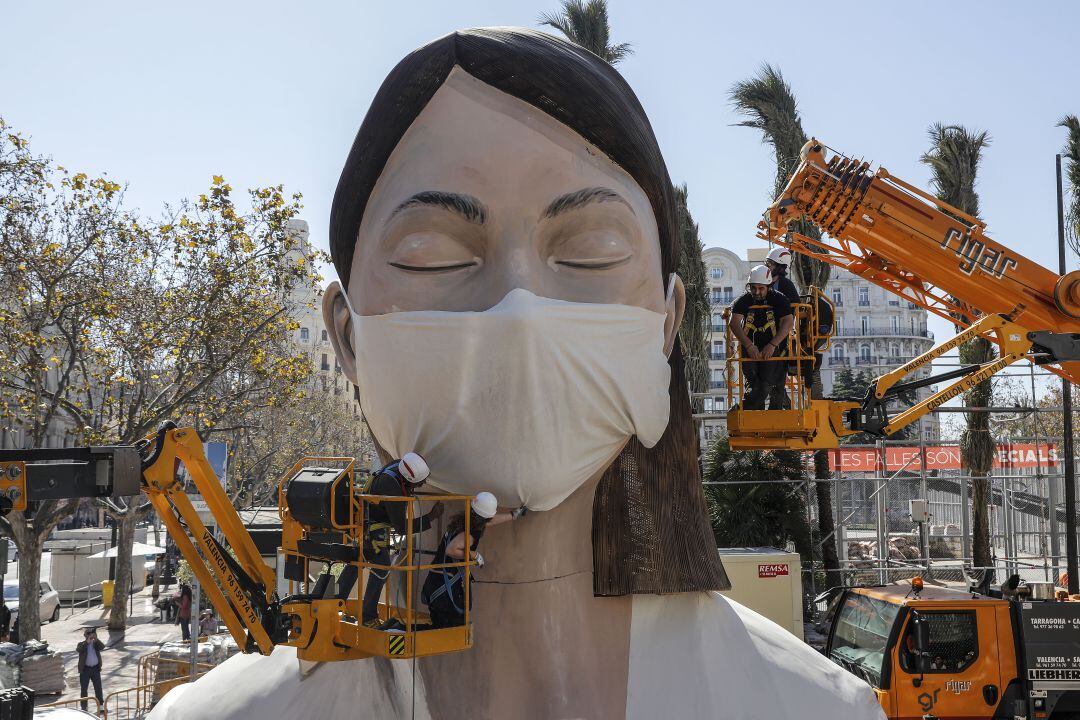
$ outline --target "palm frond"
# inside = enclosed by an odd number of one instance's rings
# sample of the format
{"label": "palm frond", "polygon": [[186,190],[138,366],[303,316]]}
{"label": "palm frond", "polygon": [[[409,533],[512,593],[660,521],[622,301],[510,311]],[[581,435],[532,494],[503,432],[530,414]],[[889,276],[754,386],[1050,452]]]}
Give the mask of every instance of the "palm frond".
{"label": "palm frond", "polygon": [[[773,196],[779,195],[798,165],[801,150],[808,138],[803,128],[795,95],[779,69],[766,62],[754,77],[737,83],[730,89],[730,98],[734,108],[746,119],[736,125],[759,130],[762,134],[762,142],[773,147],[776,165]],[[792,264],[792,272],[795,281],[805,293],[811,284],[823,288],[827,285],[831,265],[804,255],[796,255]],[[821,237],[820,231],[805,219],[793,228],[815,240]]]}
{"label": "palm frond", "polygon": [[538,23],[558,30],[574,43],[599,56],[612,65],[616,64],[633,52],[630,43],[610,44],[610,28],[606,0],[563,0],[561,11],[557,13],[545,12],[538,17]]}
{"label": "palm frond", "polygon": [[1057,125],[1067,129],[1067,140],[1063,151],[1066,161],[1065,173],[1068,184],[1068,202],[1065,209],[1066,215],[1066,233],[1070,245],[1075,252],[1080,254],[1080,120],[1074,115],[1066,115]]}

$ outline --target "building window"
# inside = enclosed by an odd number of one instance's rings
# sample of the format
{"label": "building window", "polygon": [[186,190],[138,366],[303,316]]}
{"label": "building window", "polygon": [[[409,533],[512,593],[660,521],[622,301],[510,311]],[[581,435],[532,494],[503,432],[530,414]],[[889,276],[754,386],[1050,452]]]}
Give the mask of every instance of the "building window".
{"label": "building window", "polygon": [[861,324],[861,328],[862,334],[866,335],[870,333],[870,317],[865,315],[860,317]]}
{"label": "building window", "polygon": [[871,364],[871,349],[869,345],[865,344],[860,346],[859,353],[859,360],[860,364]]}
{"label": "building window", "polygon": [[712,289],[711,294],[710,300],[713,305],[718,305],[723,303],[723,295],[721,289]]}
{"label": "building window", "polygon": [[308,328],[302,327],[300,330],[300,338],[302,342],[308,342],[310,339],[310,333]]}
{"label": "building window", "polygon": [[321,356],[321,369],[324,371],[328,371],[329,369],[328,355],[324,352]]}
{"label": "building window", "polygon": [[723,288],[723,302],[726,304],[731,304],[734,300],[733,288],[729,286]]}
{"label": "building window", "polygon": [[900,318],[897,316],[892,316],[891,318],[892,330],[893,334],[899,334],[899,326]]}
{"label": "building window", "polygon": [[723,269],[718,267],[714,267],[710,269],[710,278],[713,280],[721,280],[723,276]]}
{"label": "building window", "polygon": [[870,306],[869,291],[869,287],[858,287],[858,302],[860,306]]}
{"label": "building window", "polygon": [[712,360],[724,360],[724,345],[723,341],[714,340],[712,344],[711,357]]}
{"label": "building window", "polygon": [[321,339],[324,343],[328,340],[328,336],[327,332],[324,328],[321,332]]}
{"label": "building window", "polygon": [[843,306],[842,292],[841,288],[834,288],[832,292],[832,299],[835,306],[839,307]]}
{"label": "building window", "polygon": [[899,360],[901,355],[900,348],[898,345],[894,344],[890,346],[890,354],[894,360]]}
{"label": "building window", "polygon": [[910,326],[911,334],[914,335],[916,334],[915,329],[915,318],[913,317],[911,318],[910,319]]}
{"label": "building window", "polygon": [[714,313],[712,317],[712,330],[715,332],[722,332],[725,330],[725,326],[722,314],[718,313]]}
{"label": "building window", "polygon": [[711,383],[711,388],[719,388],[723,386],[723,370],[716,368],[712,370]]}
{"label": "building window", "polygon": [[890,298],[888,301],[888,305],[891,306],[898,307],[900,304],[900,300],[897,298]]}

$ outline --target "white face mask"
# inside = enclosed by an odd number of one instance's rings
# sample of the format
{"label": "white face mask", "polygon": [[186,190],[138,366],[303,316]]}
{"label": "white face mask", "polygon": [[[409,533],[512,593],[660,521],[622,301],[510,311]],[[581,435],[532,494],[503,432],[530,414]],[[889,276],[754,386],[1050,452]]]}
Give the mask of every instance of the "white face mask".
{"label": "white face mask", "polygon": [[664,351],[665,315],[638,307],[615,304],[576,303],[543,298],[516,288],[489,310],[478,312],[415,311],[369,316],[351,315],[361,408],[378,443],[395,458],[412,450],[424,456],[431,470],[430,483],[447,492],[469,494],[492,491],[502,507],[528,506],[532,510],[550,510],[609,463],[632,435],[649,448],[659,441],[668,423],[670,370]]}

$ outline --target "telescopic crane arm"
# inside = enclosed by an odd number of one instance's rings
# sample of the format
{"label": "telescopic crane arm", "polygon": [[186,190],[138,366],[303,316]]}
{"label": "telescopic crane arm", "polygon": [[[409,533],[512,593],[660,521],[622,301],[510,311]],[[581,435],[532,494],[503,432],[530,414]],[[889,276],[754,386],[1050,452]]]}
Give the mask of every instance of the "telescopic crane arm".
{"label": "telescopic crane arm", "polygon": [[[814,138],[803,147],[798,168],[759,225],[758,237],[847,270],[962,327],[960,334],[878,379],[861,406],[848,413],[849,428],[834,428],[837,437],[861,430],[885,436],[893,433],[1023,357],[1048,368],[1073,382],[1080,382],[1080,270],[1061,276],[986,236],[984,223],[890,174],[884,167],[872,172],[870,164],[834,152]],[[970,366],[934,377],[901,383],[903,378],[975,336],[985,336],[1000,347],[999,358],[982,365]],[[890,419],[884,409],[889,396],[945,380],[956,380],[920,403]],[[797,231],[799,221],[816,224],[826,234],[819,242]]]}
{"label": "telescopic crane arm", "polygon": [[[278,485],[278,515],[281,521],[282,576],[288,580],[289,593],[279,599],[276,572],[266,563],[207,459],[200,438],[193,428],[178,428],[170,421],[133,446],[0,450],[0,516],[14,510],[32,513],[39,501],[50,499],[139,495],[145,493],[241,650],[269,654],[278,644],[295,647],[299,659],[318,662],[357,659],[376,656],[403,659],[467,650],[472,644],[468,581],[475,559],[447,560],[439,564],[423,563],[419,537],[407,533],[393,565],[368,562],[361,551],[368,535],[369,506],[388,504],[400,509],[408,527],[416,527],[419,497],[370,495],[358,481],[354,458],[329,457],[300,459]],[[428,614],[415,607],[420,571],[450,568],[464,574],[466,608],[461,625],[434,627]],[[352,565],[356,578],[366,571],[385,573],[388,580],[387,601],[379,606],[383,619],[399,621],[405,633],[387,631],[362,622],[361,594],[353,598],[350,587],[338,589],[331,567]],[[179,467],[183,466],[206,505],[220,538],[209,529],[188,495]],[[462,508],[467,536],[471,495],[425,495],[424,500]],[[313,584],[310,572],[321,571]]]}

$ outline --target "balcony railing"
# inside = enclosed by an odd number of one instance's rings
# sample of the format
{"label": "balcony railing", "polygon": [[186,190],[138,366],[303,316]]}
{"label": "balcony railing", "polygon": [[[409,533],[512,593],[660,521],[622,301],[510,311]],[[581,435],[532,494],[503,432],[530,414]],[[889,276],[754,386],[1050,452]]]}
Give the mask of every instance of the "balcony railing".
{"label": "balcony railing", "polygon": [[723,381],[712,380],[709,385],[710,389],[720,389],[726,386]]}
{"label": "balcony railing", "polygon": [[858,356],[855,360],[855,365],[871,365],[878,364],[878,358],[875,356]]}
{"label": "balcony railing", "polygon": [[850,364],[850,358],[842,356],[830,356],[830,365],[839,366],[846,366]]}
{"label": "balcony railing", "polygon": [[725,326],[722,324],[713,324],[712,323],[711,328],[713,332],[722,332],[725,330]]}
{"label": "balcony railing", "polygon": [[864,300],[860,299],[857,304],[861,307],[869,307],[871,304],[869,300]]}
{"label": "balcony railing", "polygon": [[836,336],[847,337],[870,336],[895,336],[918,337],[933,339],[934,337],[933,333],[925,329],[917,328],[913,331],[909,329],[901,328],[893,328],[873,327],[863,328],[838,328],[835,333]]}
{"label": "balcony railing", "polygon": [[710,360],[722,360],[726,359],[726,353],[722,352],[715,352],[715,351],[710,354]]}

